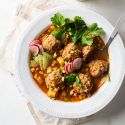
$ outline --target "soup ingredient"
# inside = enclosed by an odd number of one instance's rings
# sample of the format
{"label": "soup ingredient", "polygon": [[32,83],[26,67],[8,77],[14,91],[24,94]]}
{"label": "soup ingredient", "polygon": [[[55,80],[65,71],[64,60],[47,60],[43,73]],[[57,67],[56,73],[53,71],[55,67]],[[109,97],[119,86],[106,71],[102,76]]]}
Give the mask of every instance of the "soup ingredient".
{"label": "soup ingredient", "polygon": [[33,45],[29,47],[29,49],[33,56],[34,56],[38,55],[39,51],[39,47],[34,45]]}
{"label": "soup ingredient", "polygon": [[61,29],[60,28],[56,28],[55,30],[50,33],[56,38],[56,39],[61,40],[63,39],[65,35]]}
{"label": "soup ingredient", "polygon": [[75,16],[73,20],[67,18],[66,21],[65,30],[66,28],[67,32],[68,30],[71,35],[71,40],[73,43],[77,43],[77,44],[81,42],[81,38],[84,32],[87,28],[87,26],[83,19],[79,16]]}
{"label": "soup ingredient", "polygon": [[96,48],[94,44],[92,46],[86,45],[82,48],[83,61],[84,60],[85,61],[88,57],[94,50]]}
{"label": "soup ingredient", "polygon": [[53,58],[52,57],[51,55],[46,52],[42,52],[42,54],[37,55],[39,56],[34,57],[34,59],[39,65],[41,69],[41,70],[45,70],[51,63]]}
{"label": "soup ingredient", "polygon": [[29,44],[29,46],[31,46],[35,44],[40,44],[40,40],[34,39],[36,40],[32,40]]}
{"label": "soup ingredient", "polygon": [[60,70],[57,70],[53,71],[53,72],[48,74],[48,75],[45,79],[46,85],[49,87],[55,87],[62,83],[63,83],[62,78],[62,76]]}
{"label": "soup ingredient", "polygon": [[43,52],[42,55],[42,60],[40,62],[40,68],[44,70],[51,64],[52,60],[53,59],[51,55],[46,52]]}
{"label": "soup ingredient", "polygon": [[79,95],[84,95],[86,93],[90,92],[90,91],[92,87],[92,83],[91,78],[88,74],[84,74],[80,73],[76,78],[76,80],[73,84],[72,88],[70,92],[70,96],[71,95],[75,96],[81,94]]}
{"label": "soup ingredient", "polygon": [[[37,44],[33,44],[39,48],[39,52],[43,52],[44,50],[42,46],[43,45]],[[33,45],[32,44],[32,46],[33,46]]]}
{"label": "soup ingredient", "polygon": [[48,74],[49,75],[45,78],[45,82],[47,86],[48,89],[49,87],[48,96],[51,97],[55,97],[58,92],[64,85],[63,83],[65,82],[62,80],[62,76],[60,70],[56,70],[52,72]]}
{"label": "soup ingredient", "polygon": [[73,66],[73,64],[71,63],[67,63],[66,65],[65,63],[64,70],[65,68],[65,73],[68,74],[73,72],[74,71]]}
{"label": "soup ingredient", "polygon": [[104,34],[104,30],[102,28],[98,27],[97,23],[92,23],[94,24],[89,25],[87,29],[82,36],[81,41],[82,45],[87,45],[85,44],[92,45],[93,41],[93,38],[98,36],[102,36],[100,35]]}
{"label": "soup ingredient", "polygon": [[52,35],[58,39],[59,39],[63,38],[61,37],[67,34],[70,34],[71,38],[71,42],[78,44],[84,45],[88,44],[86,45],[92,45],[93,43],[93,39],[95,36],[99,36],[103,34],[104,32],[104,30],[102,28],[98,27],[97,23],[94,23],[88,26],[86,24],[84,20],[79,16],[75,16],[74,19],[65,18],[64,16],[59,13],[57,13],[52,17],[51,18],[52,23],[58,27],[58,28],[53,31]]}
{"label": "soup ingredient", "polygon": [[64,68],[66,73],[68,74],[80,69],[82,65],[83,61],[83,59],[81,58],[77,58],[75,59],[70,63],[65,64],[65,67]]}
{"label": "soup ingredient", "polygon": [[62,57],[58,57],[57,59],[58,63],[62,66],[64,66],[64,61]]}
{"label": "soup ingredient", "polygon": [[53,51],[54,53],[54,51],[59,49],[61,45],[60,41],[56,39],[53,35],[45,35],[43,39],[42,40],[42,45],[44,49],[52,53]]}
{"label": "soup ingredient", "polygon": [[67,75],[64,80],[68,85],[74,84],[72,83],[75,82],[77,74],[73,73],[72,73],[68,75]]}
{"label": "soup ingredient", "polygon": [[51,18],[52,23],[60,27],[64,26],[65,24],[65,17],[60,14],[61,13],[57,13],[52,17]]}
{"label": "soup ingredient", "polygon": [[38,65],[38,64],[35,60],[31,60],[30,63],[30,67],[37,67]]}
{"label": "soup ingredient", "polygon": [[82,53],[80,49],[77,45],[73,43],[69,43],[66,47],[65,45],[64,51],[63,49],[62,57],[64,60],[71,61],[78,57],[82,57],[81,56]]}
{"label": "soup ingredient", "polygon": [[43,52],[44,51],[42,45],[41,45],[39,40],[34,40],[30,42],[29,47],[30,51],[33,55],[34,56],[38,55],[39,52]]}
{"label": "soup ingredient", "polygon": [[54,97],[57,95],[58,91],[58,89],[49,88],[48,92],[47,93],[48,96],[52,98],[56,98]]}
{"label": "soup ingredient", "polygon": [[77,58],[75,59],[74,59],[72,63],[73,63],[73,69],[75,70],[79,70],[81,67],[83,63],[83,59],[81,58]]}
{"label": "soup ingredient", "polygon": [[99,76],[103,75],[103,72],[104,74],[107,70],[108,71],[109,64],[107,64],[109,63],[103,60],[94,60],[92,61],[91,61],[89,65],[90,71],[91,76],[96,77],[101,77]]}
{"label": "soup ingredient", "polygon": [[81,81],[77,75],[76,78],[75,84],[79,87],[81,88],[83,85],[81,82]]}

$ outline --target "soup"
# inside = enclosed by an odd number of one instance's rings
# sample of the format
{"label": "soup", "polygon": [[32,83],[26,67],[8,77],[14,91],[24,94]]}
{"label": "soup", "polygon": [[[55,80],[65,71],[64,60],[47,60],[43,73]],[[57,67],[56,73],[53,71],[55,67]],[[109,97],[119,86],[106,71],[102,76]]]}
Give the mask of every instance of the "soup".
{"label": "soup", "polygon": [[40,34],[38,38],[30,42],[29,49],[31,54],[29,62],[30,68],[33,78],[35,82],[44,93],[52,99],[64,101],[76,102],[87,98],[92,96],[109,78],[108,72],[109,68],[109,59],[108,52],[104,53],[100,50],[106,45],[101,37],[104,32],[102,28],[101,28],[95,23],[88,25],[85,22],[81,17],[77,16],[72,19],[66,18],[62,15],[60,13],[56,13],[51,19],[52,23],[45,31]]}

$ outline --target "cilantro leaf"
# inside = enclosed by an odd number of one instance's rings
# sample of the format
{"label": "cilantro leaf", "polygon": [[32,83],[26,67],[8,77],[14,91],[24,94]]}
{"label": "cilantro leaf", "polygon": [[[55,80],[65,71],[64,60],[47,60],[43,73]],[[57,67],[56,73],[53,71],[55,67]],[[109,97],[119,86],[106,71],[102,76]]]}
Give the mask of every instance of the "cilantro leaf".
{"label": "cilantro leaf", "polygon": [[103,34],[104,34],[104,30],[102,28],[98,27],[97,23],[94,23],[90,25],[89,24],[88,28],[91,35],[92,36],[99,36]]}
{"label": "cilantro leaf", "polygon": [[70,35],[71,41],[72,42],[76,44],[85,45],[86,45],[86,44],[91,46],[93,43],[93,39],[94,37],[102,35],[104,32],[104,30],[100,27],[98,27],[97,23],[92,23],[91,25],[87,26],[84,20],[79,16],[75,16],[74,19],[65,18],[64,16],[59,13],[57,13],[52,17],[51,18],[52,23],[58,27],[58,28],[53,31],[52,34],[54,36],[59,40],[63,39],[64,38],[66,34]]}
{"label": "cilantro leaf", "polygon": [[81,38],[83,33],[87,28],[86,24],[82,18],[78,16],[76,16],[75,15],[74,20],[72,23],[72,27],[70,27],[71,31],[70,31],[72,35],[72,42],[76,43],[80,43],[79,42]]}
{"label": "cilantro leaf", "polygon": [[83,85],[80,80],[78,76],[76,76],[76,82],[75,82],[77,86],[81,88],[82,86],[83,88]]}
{"label": "cilantro leaf", "polygon": [[59,27],[63,27],[61,26],[65,25],[65,17],[59,13],[57,13],[52,17],[51,18],[52,23],[59,26]]}
{"label": "cilantro leaf", "polygon": [[81,41],[82,45],[88,44],[86,45],[92,45],[93,41],[93,39],[95,36],[99,36],[103,34],[104,32],[104,30],[102,28],[98,27],[97,23],[92,23],[94,24],[89,25],[87,31],[86,29],[86,33],[85,31],[84,34],[82,36]]}
{"label": "cilantro leaf", "polygon": [[56,38],[56,39],[61,40],[64,36],[65,35],[63,31],[59,28],[56,29],[50,33]]}
{"label": "cilantro leaf", "polygon": [[72,83],[75,82],[76,78],[76,74],[72,73],[71,74],[65,77],[64,80],[67,84],[68,85],[74,84]]}
{"label": "cilantro leaf", "polygon": [[92,24],[88,26],[88,28],[91,32],[92,31],[97,28],[97,23],[92,23]]}
{"label": "cilantro leaf", "polygon": [[82,45],[86,45],[86,44],[91,46],[93,42],[93,41],[92,37],[87,36],[87,37],[84,35],[82,35],[81,41]]}
{"label": "cilantro leaf", "polygon": [[104,30],[101,28],[98,27],[93,31],[90,33],[94,36],[99,36],[103,34],[104,34]]}

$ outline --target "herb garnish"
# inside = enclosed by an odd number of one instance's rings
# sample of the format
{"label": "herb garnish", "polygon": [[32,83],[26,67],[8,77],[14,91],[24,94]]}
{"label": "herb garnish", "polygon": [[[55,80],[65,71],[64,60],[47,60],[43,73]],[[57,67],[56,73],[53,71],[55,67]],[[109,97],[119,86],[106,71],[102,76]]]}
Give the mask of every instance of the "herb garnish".
{"label": "herb garnish", "polygon": [[74,19],[65,18],[64,16],[59,13],[56,13],[52,18],[51,16],[51,20],[53,24],[57,26],[57,30],[56,28],[52,33],[52,35],[58,39],[59,40],[63,39],[67,33],[68,34],[71,36],[71,41],[76,44],[80,44],[83,45],[87,44],[88,45],[92,45],[93,41],[93,39],[94,37],[102,35],[104,32],[104,30],[102,28],[98,27],[99,26],[95,23],[91,24],[92,25],[87,26],[84,20],[79,16],[75,16]]}
{"label": "herb garnish", "polygon": [[68,85],[72,85],[73,83],[73,81],[74,83],[76,79],[76,75],[78,74],[72,73],[71,74],[66,76],[64,79],[67,84]]}
{"label": "herb garnish", "polygon": [[71,73],[71,74],[65,77],[65,79],[64,79],[67,85],[72,85],[74,83],[79,87],[81,87],[79,88],[83,87],[83,85],[80,80],[77,74],[73,73]]}

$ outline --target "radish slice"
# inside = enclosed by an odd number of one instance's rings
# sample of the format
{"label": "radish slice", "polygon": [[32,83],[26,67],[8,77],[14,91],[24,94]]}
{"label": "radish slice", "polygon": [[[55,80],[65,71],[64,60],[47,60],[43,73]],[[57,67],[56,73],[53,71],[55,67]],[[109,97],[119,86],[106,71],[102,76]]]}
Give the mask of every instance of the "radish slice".
{"label": "radish slice", "polygon": [[82,65],[83,61],[83,59],[81,58],[77,58],[72,62],[73,64],[73,68],[76,70],[80,69]]}
{"label": "radish slice", "polygon": [[37,44],[32,44],[38,47],[41,53],[42,52],[44,51],[44,50],[42,46],[43,45]]}
{"label": "radish slice", "polygon": [[69,73],[72,73],[74,70],[71,62],[68,67],[69,67],[68,70]]}
{"label": "radish slice", "polygon": [[33,45],[29,47],[30,52],[34,55],[32,56],[36,56],[39,52],[39,47],[34,45]]}
{"label": "radish slice", "polygon": [[68,73],[68,64],[65,64],[64,68],[66,73],[67,75]]}
{"label": "radish slice", "polygon": [[40,42],[40,40],[32,40],[29,44],[29,46],[31,46],[35,44],[39,44]]}
{"label": "radish slice", "polygon": [[65,68],[64,66],[66,74],[72,73],[74,70],[72,67],[72,63],[65,64]]}

